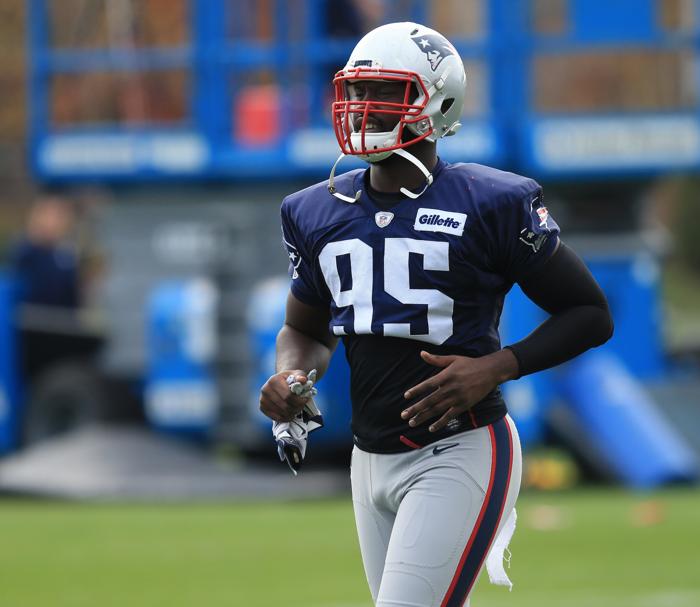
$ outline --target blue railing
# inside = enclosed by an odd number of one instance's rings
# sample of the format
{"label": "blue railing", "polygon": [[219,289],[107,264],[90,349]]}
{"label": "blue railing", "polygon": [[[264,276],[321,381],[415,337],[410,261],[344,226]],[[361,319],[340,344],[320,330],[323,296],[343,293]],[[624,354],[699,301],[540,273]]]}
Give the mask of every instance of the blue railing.
{"label": "blue railing", "polygon": [[[324,17],[329,0],[248,2],[243,0],[189,0],[189,37],[177,46],[141,48],[54,48],[51,44],[49,0],[29,0],[31,160],[36,176],[42,179],[121,180],[222,177],[240,179],[323,175],[338,150],[328,122],[331,73],[342,64],[357,40],[330,36]],[[465,114],[463,130],[443,143],[441,154],[449,159],[482,162],[543,176],[578,178],[585,176],[645,174],[700,167],[700,100],[696,71],[688,69],[682,85],[691,101],[652,111],[630,109],[578,112],[542,111],[535,104],[535,64],[540,58],[596,52],[607,53],[613,63],[618,52],[646,51],[676,53],[691,65],[697,58],[700,41],[697,14],[680,19],[681,29],[661,26],[661,0],[562,0],[562,25],[552,33],[537,33],[534,0],[481,0],[484,22],[479,36],[447,34],[467,62],[479,66],[485,77],[478,83],[469,72],[471,87],[486,100]],[[126,74],[150,77],[173,71],[183,72],[183,114],[166,122],[113,117],[99,122],[57,122],[52,116],[54,80],[102,73],[116,77]],[[437,0],[390,1],[382,22],[411,19],[441,28],[435,16],[446,7]],[[269,8],[267,32],[263,37],[252,27],[265,3]]]}

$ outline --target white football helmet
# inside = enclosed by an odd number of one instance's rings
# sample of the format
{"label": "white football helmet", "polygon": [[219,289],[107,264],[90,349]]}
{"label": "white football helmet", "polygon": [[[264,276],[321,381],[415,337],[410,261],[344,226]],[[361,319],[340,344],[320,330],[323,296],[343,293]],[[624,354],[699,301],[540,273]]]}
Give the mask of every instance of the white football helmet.
{"label": "white football helmet", "polygon": [[[462,59],[449,41],[437,31],[416,23],[404,22],[384,25],[371,31],[360,40],[352,52],[346,66],[335,75],[334,82],[336,99],[333,105],[333,122],[336,136],[343,154],[357,156],[369,162],[376,162],[423,139],[433,142],[442,137],[453,135],[461,126],[459,120],[462,113],[466,86],[466,76]],[[375,80],[404,82],[406,86],[403,103],[350,100],[347,83],[358,80]],[[364,130],[370,114],[400,114],[400,120],[391,132],[373,132]],[[414,137],[405,142],[404,131],[406,127]],[[358,115],[362,117],[361,127],[357,128],[354,123]]]}

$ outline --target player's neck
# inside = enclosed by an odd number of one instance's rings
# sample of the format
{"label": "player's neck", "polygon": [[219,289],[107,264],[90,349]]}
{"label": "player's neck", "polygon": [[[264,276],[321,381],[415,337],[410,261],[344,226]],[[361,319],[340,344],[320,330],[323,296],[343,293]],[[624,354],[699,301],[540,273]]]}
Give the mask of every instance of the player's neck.
{"label": "player's neck", "polygon": [[[418,168],[406,159],[392,153],[392,155],[380,162],[371,165],[370,172],[370,184],[375,191],[382,192],[399,192],[402,187],[411,190],[421,187],[425,183],[425,178]],[[422,141],[411,146],[406,150],[414,155],[431,173],[437,163],[436,144]]]}

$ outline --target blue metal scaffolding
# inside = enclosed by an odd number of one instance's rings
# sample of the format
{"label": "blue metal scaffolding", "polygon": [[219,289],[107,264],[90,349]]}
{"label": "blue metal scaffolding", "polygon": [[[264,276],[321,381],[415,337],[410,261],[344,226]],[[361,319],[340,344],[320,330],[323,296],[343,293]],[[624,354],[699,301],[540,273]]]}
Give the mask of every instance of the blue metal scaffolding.
{"label": "blue metal scaffolding", "polygon": [[[271,36],[257,38],[248,26],[259,7],[255,2],[224,0],[189,0],[189,39],[178,46],[135,48],[55,48],[49,31],[51,0],[29,0],[31,165],[37,178],[45,180],[123,180],[224,178],[238,180],[322,176],[338,151],[328,120],[330,73],[342,64],[357,40],[330,36],[324,18],[328,0],[268,1]],[[536,108],[535,64],[544,57],[567,57],[582,53],[606,53],[612,58],[630,50],[684,54],[689,66],[696,62],[699,44],[697,15],[686,18],[681,27],[669,28],[661,20],[661,0],[563,0],[565,27],[553,32],[538,32],[534,23],[537,0],[482,0],[484,19],[481,35],[449,36],[465,60],[483,66],[485,106],[465,116],[463,130],[441,143],[441,154],[449,160],[479,162],[528,173],[541,178],[577,178],[595,176],[646,175],[673,170],[694,170],[700,167],[700,107],[697,70],[688,70],[686,88],[690,90],[691,102],[653,111],[546,112]],[[54,79],[70,74],[78,76],[93,73],[139,73],[145,76],[169,70],[182,70],[187,76],[186,115],[172,124],[120,121],[55,125],[51,111]],[[408,0],[389,3],[385,21],[414,20],[431,24],[437,2]],[[244,101],[252,91],[268,104],[267,114],[251,114]],[[259,123],[271,132],[259,140],[243,137]]]}

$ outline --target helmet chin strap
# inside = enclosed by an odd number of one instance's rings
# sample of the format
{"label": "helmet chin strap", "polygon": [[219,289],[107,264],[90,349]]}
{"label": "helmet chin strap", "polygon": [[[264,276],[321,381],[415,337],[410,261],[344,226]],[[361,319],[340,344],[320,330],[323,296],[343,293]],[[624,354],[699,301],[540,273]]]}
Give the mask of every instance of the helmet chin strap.
{"label": "helmet chin strap", "polygon": [[337,192],[334,184],[335,174],[336,169],[341,160],[347,155],[342,153],[337,159],[333,165],[331,171],[329,178],[328,190],[330,194],[337,198],[341,200],[352,204],[357,202],[361,195],[361,190],[358,190],[355,194],[354,198]]}
{"label": "helmet chin strap", "polygon": [[[407,151],[403,148],[399,148],[393,151],[396,154],[410,162],[419,169],[425,178],[425,184],[422,190],[417,194],[412,192],[406,188],[401,187],[399,192],[412,199],[417,199],[426,191],[433,181],[433,176],[424,164],[415,156]],[[361,190],[358,190],[352,198],[337,191],[334,184],[336,169],[340,161],[347,155],[343,153],[337,159],[333,165],[329,176],[328,191],[335,197],[345,202],[352,204],[356,203],[359,199],[361,195]]]}
{"label": "helmet chin strap", "polygon": [[412,154],[408,152],[403,148],[394,149],[394,153],[407,160],[419,169],[425,178],[425,185],[421,191],[416,194],[403,187],[400,188],[400,192],[411,199],[417,199],[426,191],[433,181],[433,176],[419,159]]}

